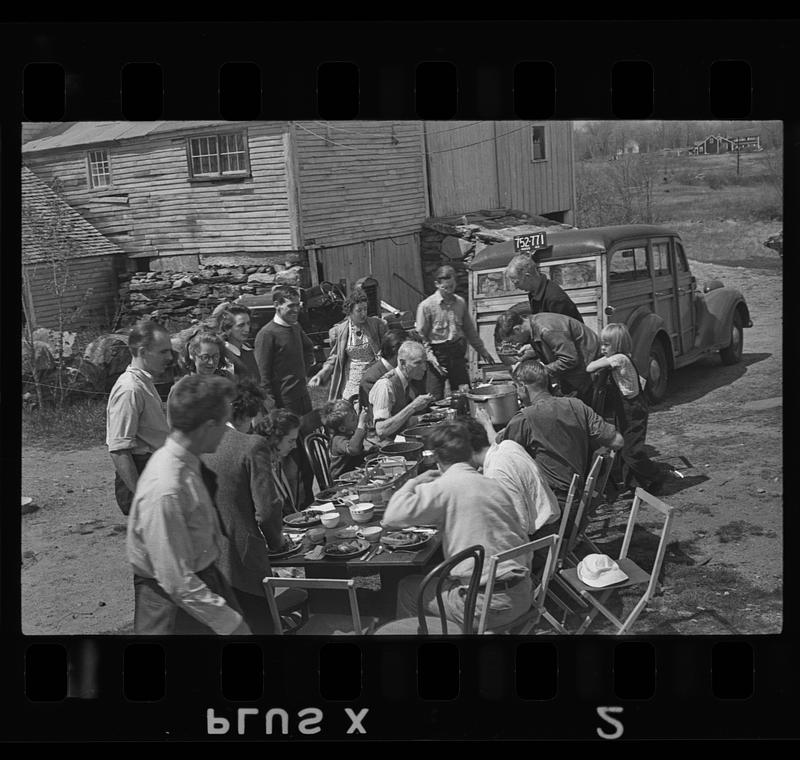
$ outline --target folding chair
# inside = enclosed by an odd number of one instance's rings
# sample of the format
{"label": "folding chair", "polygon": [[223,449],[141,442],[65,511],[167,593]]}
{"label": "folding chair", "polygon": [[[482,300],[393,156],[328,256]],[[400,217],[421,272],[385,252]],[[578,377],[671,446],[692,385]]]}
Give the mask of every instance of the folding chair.
{"label": "folding chair", "polygon": [[[618,635],[628,632],[642,610],[654,595],[666,551],[667,541],[671,527],[674,509],[640,488],[636,488],[635,494],[622,545],[617,562],[621,570],[628,576],[628,580],[603,588],[596,588],[583,583],[578,576],[576,567],[560,571],[559,577],[592,607],[575,634],[583,634],[599,612],[614,624]],[[648,573],[627,557],[640,506],[642,502],[664,514],[664,522],[652,570]],[[604,604],[615,590],[647,584],[646,589],[624,621],[620,621]]]}
{"label": "folding chair", "polygon": [[[566,545],[564,540],[575,495],[579,487],[580,479],[577,474],[573,474],[566,500],[561,516],[555,549],[555,561],[551,570],[550,580],[558,578],[557,574],[564,564]],[[562,624],[567,614],[575,611],[565,603],[550,588],[544,597],[561,608],[563,614],[561,623],[547,610],[543,609],[541,614],[559,633],[566,634],[570,633]],[[565,591],[573,601],[583,607],[587,606],[568,586]]]}
{"label": "folding chair", "polygon": [[296,635],[365,635],[373,632],[378,618],[362,616],[359,611],[354,579],[335,579],[289,578],[267,576],[262,580],[275,632],[278,636],[286,633],[276,599],[274,590],[280,587],[297,588],[310,590],[331,589],[345,590],[348,594],[350,607],[350,616],[337,614],[310,614],[306,623],[291,631]]}
{"label": "folding chair", "polygon": [[329,442],[327,436],[318,432],[312,432],[303,439],[303,444],[307,459],[310,463],[316,480],[320,490],[329,489],[333,484],[333,479],[331,474],[330,465]]}
{"label": "folding chair", "polygon": [[[484,563],[485,551],[483,546],[474,545],[457,553],[437,566],[426,575],[420,585],[417,597],[417,618],[405,618],[389,622],[374,631],[379,635],[449,635],[451,631],[456,634],[473,634],[476,603]],[[449,620],[449,630],[442,597],[443,584],[449,579],[450,570],[468,558],[473,558],[473,566],[464,600],[464,620],[461,630],[454,631],[456,624]],[[423,600],[426,589],[436,580],[436,595],[439,617],[427,616]]]}
{"label": "folding chair", "polygon": [[595,513],[601,501],[604,497],[607,481],[614,464],[615,452],[609,451],[602,454],[598,453],[595,458],[586,481],[576,513],[571,532],[566,546],[565,561],[572,565],[577,565],[580,560],[576,553],[577,546],[582,543],[587,544],[594,553],[601,553],[599,548],[586,535],[590,520]]}
{"label": "folding chair", "polygon": [[[555,555],[558,537],[554,534],[549,536],[529,542],[509,550],[493,555],[490,559],[483,600],[483,608],[478,627],[477,634],[511,632],[525,634],[529,632],[540,619],[552,574],[555,567]],[[541,550],[547,550],[547,555],[539,584],[534,590],[529,609],[513,621],[488,629],[487,621],[494,589],[497,568],[501,562],[529,553],[534,553]]]}

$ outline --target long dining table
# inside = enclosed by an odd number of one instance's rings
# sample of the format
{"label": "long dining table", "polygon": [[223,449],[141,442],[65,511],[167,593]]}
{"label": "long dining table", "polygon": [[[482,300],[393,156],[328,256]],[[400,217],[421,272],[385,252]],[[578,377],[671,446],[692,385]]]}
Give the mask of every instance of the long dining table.
{"label": "long dining table", "polygon": [[[375,615],[383,619],[395,618],[398,585],[401,579],[409,575],[426,573],[442,560],[441,543],[441,532],[436,532],[420,547],[414,550],[385,548],[378,555],[371,551],[378,543],[370,545],[370,550],[353,557],[339,557],[327,555],[319,559],[307,559],[303,556],[315,546],[308,536],[310,528],[303,532],[301,543],[296,552],[280,558],[270,558],[271,565],[275,568],[302,567],[307,578],[347,578],[379,575],[380,588],[372,590],[369,583],[357,589],[360,610],[364,613]],[[356,525],[361,529],[381,525],[382,510],[376,513],[370,522],[355,524],[347,507],[337,507],[341,519],[335,528],[320,528],[325,533],[318,545],[346,540],[333,535],[347,526]],[[333,592],[319,592],[310,596],[311,610],[318,612],[344,612],[348,609],[344,595]],[[300,533],[291,528],[286,528],[287,534]]]}

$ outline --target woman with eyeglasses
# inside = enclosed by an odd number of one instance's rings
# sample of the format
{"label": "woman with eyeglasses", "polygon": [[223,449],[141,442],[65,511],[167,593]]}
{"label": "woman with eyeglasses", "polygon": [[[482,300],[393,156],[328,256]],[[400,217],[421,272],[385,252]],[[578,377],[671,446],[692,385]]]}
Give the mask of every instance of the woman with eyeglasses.
{"label": "woman with eyeglasses", "polygon": [[364,372],[376,359],[380,351],[383,338],[389,329],[384,319],[374,316],[368,316],[368,296],[362,289],[355,289],[342,305],[348,317],[329,330],[331,352],[321,369],[309,382],[309,387],[318,387],[330,381],[329,400],[345,399],[357,403],[359,392],[359,385]]}
{"label": "woman with eyeglasses", "polygon": [[218,334],[205,330],[201,330],[192,337],[188,344],[187,349],[189,360],[187,364],[190,374],[209,375],[215,374],[230,378],[230,374],[226,367],[225,352],[225,345],[223,340]]}

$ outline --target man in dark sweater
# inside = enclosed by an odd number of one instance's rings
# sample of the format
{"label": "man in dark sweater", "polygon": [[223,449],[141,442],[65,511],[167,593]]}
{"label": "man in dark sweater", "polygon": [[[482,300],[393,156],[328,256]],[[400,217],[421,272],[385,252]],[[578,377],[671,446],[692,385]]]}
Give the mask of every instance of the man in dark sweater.
{"label": "man in dark sweater", "polygon": [[271,408],[285,408],[300,416],[312,410],[312,404],[308,390],[307,369],[314,363],[313,344],[298,323],[300,307],[300,295],[293,287],[281,285],[273,289],[273,300],[276,310],[274,318],[260,329],[255,340],[255,356],[261,377],[267,405]]}
{"label": "man in dark sweater", "polygon": [[511,259],[505,270],[505,274],[515,287],[527,291],[531,314],[536,314],[544,312],[560,313],[582,322],[582,318],[575,304],[563,289],[540,272],[537,264],[530,255],[520,254]]}

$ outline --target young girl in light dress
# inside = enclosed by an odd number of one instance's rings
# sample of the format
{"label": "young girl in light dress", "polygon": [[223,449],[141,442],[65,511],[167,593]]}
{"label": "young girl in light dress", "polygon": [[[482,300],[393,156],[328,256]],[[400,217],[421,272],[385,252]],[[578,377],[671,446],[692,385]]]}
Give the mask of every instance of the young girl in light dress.
{"label": "young girl in light dress", "polygon": [[624,442],[620,454],[623,461],[623,488],[638,486],[652,494],[660,493],[665,477],[664,472],[644,452],[648,415],[648,403],[643,389],[644,383],[631,357],[632,345],[631,335],[623,323],[609,323],[601,332],[601,350],[603,356],[589,363],[585,369],[591,373],[610,368],[614,385],[616,389],[618,415]]}

